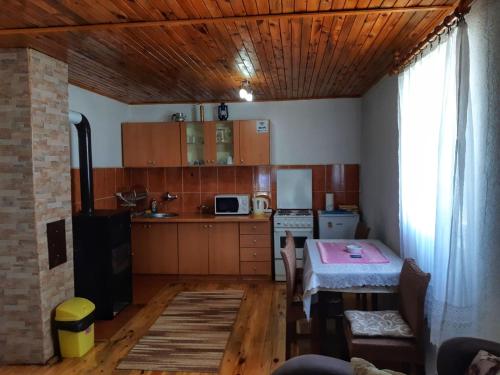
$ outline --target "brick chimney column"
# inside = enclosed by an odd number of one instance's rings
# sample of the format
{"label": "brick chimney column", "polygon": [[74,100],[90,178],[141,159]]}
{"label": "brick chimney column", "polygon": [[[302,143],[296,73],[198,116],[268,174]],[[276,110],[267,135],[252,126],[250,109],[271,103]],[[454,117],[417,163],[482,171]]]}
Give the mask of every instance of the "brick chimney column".
{"label": "brick chimney column", "polygon": [[[70,130],[68,122],[68,69],[67,64],[30,49],[0,49],[0,279],[0,363],[44,363],[54,355],[52,316],[56,305],[74,295],[73,278],[73,258],[71,212],[70,161]],[[46,224],[64,219],[65,227],[67,261],[49,270]]]}

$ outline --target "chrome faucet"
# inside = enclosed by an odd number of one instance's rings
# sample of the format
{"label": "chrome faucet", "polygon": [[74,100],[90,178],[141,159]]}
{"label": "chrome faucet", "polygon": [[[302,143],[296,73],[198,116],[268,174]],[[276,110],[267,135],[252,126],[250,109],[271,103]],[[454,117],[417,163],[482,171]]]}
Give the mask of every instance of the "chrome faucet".
{"label": "chrome faucet", "polygon": [[169,192],[165,193],[162,197],[162,199],[165,201],[172,201],[178,199],[178,195],[173,195]]}

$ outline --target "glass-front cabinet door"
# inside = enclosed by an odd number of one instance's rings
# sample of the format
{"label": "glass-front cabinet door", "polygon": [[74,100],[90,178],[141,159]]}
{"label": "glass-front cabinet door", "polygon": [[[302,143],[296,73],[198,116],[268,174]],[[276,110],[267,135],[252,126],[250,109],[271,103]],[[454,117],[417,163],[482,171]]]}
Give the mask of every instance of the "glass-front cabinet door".
{"label": "glass-front cabinet door", "polygon": [[213,124],[215,135],[215,158],[217,165],[231,165],[235,163],[235,139],[238,139],[235,136],[235,127],[233,121],[220,121]]}
{"label": "glass-front cabinet door", "polygon": [[201,122],[183,122],[182,125],[181,147],[182,145],[182,164],[188,166],[192,166],[205,165],[205,133],[204,124]]}
{"label": "glass-front cabinet door", "polygon": [[182,164],[186,166],[201,166],[230,165],[237,164],[238,159],[236,143],[238,142],[238,130],[237,123],[230,121],[210,121],[206,122],[190,122],[182,123],[182,134],[181,143],[183,151],[182,160]]}

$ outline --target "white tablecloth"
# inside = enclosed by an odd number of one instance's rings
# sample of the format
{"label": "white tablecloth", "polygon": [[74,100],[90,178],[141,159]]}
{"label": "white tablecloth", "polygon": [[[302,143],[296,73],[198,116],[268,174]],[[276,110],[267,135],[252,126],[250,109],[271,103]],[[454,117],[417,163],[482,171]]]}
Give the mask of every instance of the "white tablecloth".
{"label": "white tablecloth", "polygon": [[[362,287],[396,287],[399,283],[399,277],[403,262],[401,258],[379,240],[307,240],[304,249],[304,260],[303,281],[304,293],[303,297],[304,311],[309,320],[310,314],[311,296],[321,290],[327,290],[338,291],[351,288]],[[390,263],[376,264],[328,264],[322,263],[317,245],[317,241],[328,242],[344,242],[348,241],[349,243],[364,242],[375,245],[388,259]]]}

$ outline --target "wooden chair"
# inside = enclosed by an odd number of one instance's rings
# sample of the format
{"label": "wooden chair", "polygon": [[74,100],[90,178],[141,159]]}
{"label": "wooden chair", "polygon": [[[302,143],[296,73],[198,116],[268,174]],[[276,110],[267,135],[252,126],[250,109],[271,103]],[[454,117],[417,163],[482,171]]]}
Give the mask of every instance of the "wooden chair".
{"label": "wooden chair", "polygon": [[413,338],[388,337],[380,336],[356,336],[352,333],[351,324],[346,317],[344,321],[344,329],[349,351],[350,357],[359,357],[371,361],[396,362],[409,364],[412,372],[416,372],[417,366],[424,364],[424,358],[423,337],[425,325],[424,314],[424,306],[427,289],[430,279],[430,274],[422,272],[413,259],[405,259],[400,276],[399,285],[399,314],[410,328],[413,334]]}
{"label": "wooden chair", "polygon": [[286,246],[280,251],[285,265],[286,281],[286,359],[290,358],[291,350],[291,344],[298,336],[296,327],[299,320],[306,318],[303,310],[302,293],[301,283],[298,282],[298,275],[297,275],[295,246],[294,239],[290,231],[286,231]]}
{"label": "wooden chair", "polygon": [[357,239],[367,239],[369,235],[370,231],[370,228],[364,222],[360,221],[359,221],[356,228],[354,238]]}

